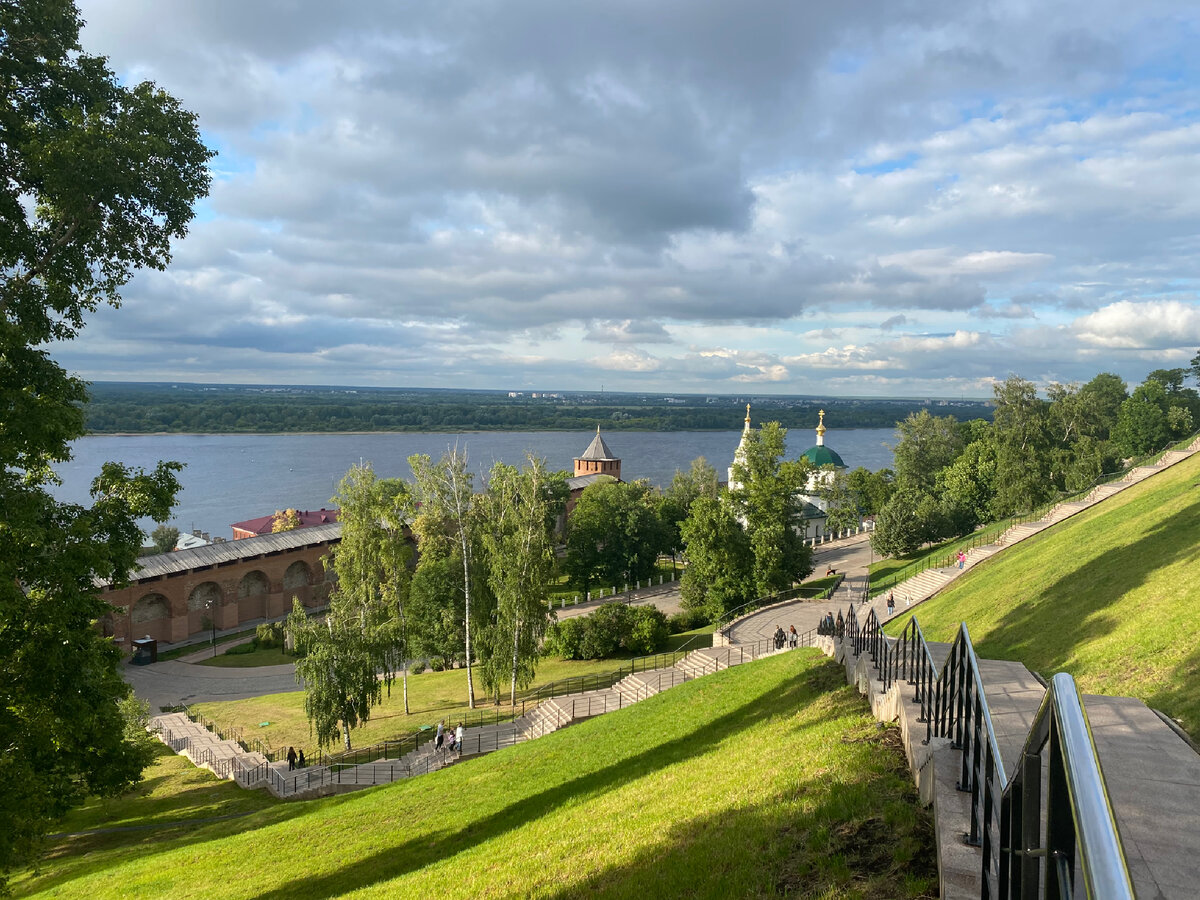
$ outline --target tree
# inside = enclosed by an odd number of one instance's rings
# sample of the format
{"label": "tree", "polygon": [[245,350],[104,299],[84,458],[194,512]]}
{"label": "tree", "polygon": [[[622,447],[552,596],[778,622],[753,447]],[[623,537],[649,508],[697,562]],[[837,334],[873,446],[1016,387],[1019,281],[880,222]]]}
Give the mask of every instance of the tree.
{"label": "tree", "polygon": [[1196,355],[1190,361],[1189,371],[1192,377],[1200,384],[1200,351],[1197,351]]}
{"label": "tree", "polygon": [[1092,435],[1101,440],[1108,440],[1118,419],[1121,405],[1127,398],[1127,388],[1125,382],[1118,376],[1112,373],[1100,373],[1087,382],[1080,390],[1092,418]]}
{"label": "tree", "polygon": [[889,469],[883,469],[872,473],[862,466],[846,473],[846,484],[862,516],[876,515],[888,501],[894,489],[894,473]]}
{"label": "tree", "polygon": [[701,496],[716,497],[719,491],[719,483],[716,470],[702,456],[693,460],[687,473],[677,469],[671,483],[660,498],[658,512],[663,531],[664,549],[671,552],[673,564],[677,554],[682,548],[681,524],[686,520],[693,502]]}
{"label": "tree", "polygon": [[808,481],[810,470],[807,461],[783,460],[787,431],[776,422],[769,422],[757,430],[748,431],[744,438],[743,453],[733,466],[734,480],[741,486],[729,492],[735,514],[746,530],[753,556],[753,579],[758,595],[764,596],[788,589],[812,571],[812,550],[804,541],[799,493]]}
{"label": "tree", "polygon": [[899,557],[907,555],[920,547],[923,539],[923,530],[918,515],[918,508],[924,495],[909,486],[898,489],[877,516],[875,527],[870,540],[874,550],[882,556]]}
{"label": "tree", "polygon": [[817,493],[826,504],[826,528],[832,532],[844,532],[859,526],[861,522],[861,515],[856,498],[850,489],[847,473],[827,471],[819,479]]}
{"label": "tree", "polygon": [[894,449],[895,476],[897,483],[912,487],[924,493],[932,492],[938,471],[951,464],[961,451],[963,444],[960,428],[953,416],[934,417],[925,409],[918,413],[913,413],[897,424],[898,442]]}
{"label": "tree", "polygon": [[0,872],[29,857],[53,820],[87,794],[114,795],[138,780],[145,758],[127,741],[118,703],[129,691],[116,672],[120,652],[94,625],[111,611],[94,590],[96,581],[124,585],[144,538],[135,521],[144,515],[165,522],[178,487],[175,464],[161,464],[150,474],[107,463],[93,483],[91,506],[55,502],[46,488],[53,480],[52,464],[70,459],[70,442],[84,434],[85,384],[64,372],[43,347],[76,337],[87,313],[103,302],[119,305],[119,290],[139,267],[165,268],[172,239],[185,235],[194,202],[209,189],[208,151],[200,141],[193,116],[151,84],[121,85],[102,58],[86,54],[78,43],[81,20],[73,4],[51,0],[0,3],[0,219],[0,409],[4,410],[0,441],[0,647],[0,731],[4,744],[0,772]]}
{"label": "tree", "polygon": [[462,615],[464,659],[467,670],[468,707],[474,709],[475,701],[473,673],[474,655],[472,644],[472,617],[484,611],[472,608],[473,590],[482,578],[475,562],[478,536],[472,474],[469,470],[467,452],[456,447],[447,451],[436,465],[424,454],[410,456],[408,460],[414,473],[421,512],[414,524],[422,554],[421,566],[427,557],[430,564],[452,555],[461,567],[462,579],[459,586],[463,605]]}
{"label": "tree", "polygon": [[179,529],[172,526],[160,525],[151,532],[150,537],[156,552],[161,553],[167,553],[174,550],[180,535]]}
{"label": "tree", "polygon": [[612,481],[592,484],[583,491],[572,513],[568,527],[566,567],[585,592],[595,578],[613,586],[631,585],[652,575],[663,540],[653,494],[645,482],[629,483]]}
{"label": "tree", "polygon": [[1130,456],[1144,454],[1162,448],[1169,439],[1171,432],[1168,416],[1169,403],[1163,384],[1157,380],[1149,379],[1134,390],[1131,396],[1122,404],[1113,438],[1122,451]]}
{"label": "tree", "polygon": [[375,672],[379,655],[372,639],[380,622],[369,617],[368,611],[354,608],[353,604],[331,604],[323,622],[310,619],[297,597],[288,620],[288,630],[292,634],[298,656],[295,673],[305,686],[305,709],[312,731],[320,745],[331,743],[341,735],[345,749],[351,749],[351,731],[369,719],[371,707],[382,701],[384,685]]}
{"label": "tree", "polygon": [[483,503],[482,543],[486,551],[489,584],[496,603],[496,618],[491,639],[493,650],[482,674],[487,688],[498,693],[502,678],[508,677],[511,703],[515,703],[517,689],[529,686],[535,674],[540,645],[550,617],[548,587],[554,571],[553,528],[551,477],[544,460],[530,455],[523,470],[497,462],[491,470]]}
{"label": "tree", "polygon": [[276,510],[272,519],[271,528],[272,533],[281,533],[297,529],[301,525],[299,511],[293,508],[289,508],[282,510]]}
{"label": "tree", "polygon": [[1049,427],[1049,404],[1037,397],[1035,384],[1014,374],[993,388],[996,405],[992,431],[996,457],[994,512],[999,517],[1034,508],[1048,499],[1052,493],[1052,439]]}
{"label": "tree", "polygon": [[681,525],[682,539],[688,564],[680,581],[683,606],[701,612],[714,623],[729,611],[740,606],[754,598],[753,556],[749,540],[727,498],[701,496],[692,504],[688,519]]}

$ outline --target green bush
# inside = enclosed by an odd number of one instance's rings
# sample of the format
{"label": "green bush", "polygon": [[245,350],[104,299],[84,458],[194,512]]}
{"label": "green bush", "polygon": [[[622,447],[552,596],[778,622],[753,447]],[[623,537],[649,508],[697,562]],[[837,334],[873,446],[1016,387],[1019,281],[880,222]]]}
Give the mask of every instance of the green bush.
{"label": "green bush", "polygon": [[547,654],[570,660],[585,658],[581,655],[584,634],[588,629],[587,617],[573,617],[561,621],[557,621],[548,626],[545,642],[545,650]]}
{"label": "green bush", "polygon": [[284,623],[279,621],[274,623],[262,623],[257,626],[253,643],[256,648],[263,649],[282,648],[284,644]]}
{"label": "green bush", "polygon": [[410,670],[412,674],[417,675],[422,674],[426,669],[426,664],[423,662],[418,662],[412,666]]}
{"label": "green bush", "polygon": [[700,610],[685,610],[667,617],[668,630],[672,634],[684,633],[708,624],[708,617]]}
{"label": "green bush", "polygon": [[255,640],[233,646],[224,651],[224,655],[242,655],[254,653],[259,648],[256,643],[258,638],[253,639]]}
{"label": "green bush", "polygon": [[626,648],[635,655],[648,655],[656,652],[665,646],[669,637],[669,631],[666,616],[653,605],[638,607],[632,610],[630,634],[626,640]]}

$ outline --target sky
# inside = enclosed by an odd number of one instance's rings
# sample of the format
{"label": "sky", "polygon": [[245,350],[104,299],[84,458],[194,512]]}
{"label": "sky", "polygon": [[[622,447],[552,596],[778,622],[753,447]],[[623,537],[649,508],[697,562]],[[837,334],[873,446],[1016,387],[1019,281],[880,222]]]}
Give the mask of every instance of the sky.
{"label": "sky", "polygon": [[92,380],[213,382],[876,396],[990,397],[992,384],[1014,373],[1046,386],[1113,371],[1135,385],[1153,368],[1187,366],[1200,345],[1200,7],[1193,2],[860,0],[852,3],[506,0],[410,2],[82,0],[84,49],[105,55],[123,82],[154,81],[195,112],[213,159],[213,186],[167,271],[139,273],[126,288],[121,310],[99,309],[80,338],[53,351],[67,367]]}

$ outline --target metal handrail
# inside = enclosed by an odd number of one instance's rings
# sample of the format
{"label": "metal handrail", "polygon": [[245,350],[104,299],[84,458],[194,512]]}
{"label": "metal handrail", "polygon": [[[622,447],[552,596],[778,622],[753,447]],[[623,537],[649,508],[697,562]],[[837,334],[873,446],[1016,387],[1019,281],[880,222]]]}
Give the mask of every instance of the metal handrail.
{"label": "metal handrail", "polygon": [[[995,881],[1000,897],[1045,897],[1074,897],[1076,858],[1077,852],[1088,897],[1134,900],[1134,891],[1118,829],[1089,724],[1077,687],[1071,675],[1060,673],[1053,676],[1032,725],[1013,776],[1003,789],[999,833],[999,863]],[[1041,847],[1042,752],[1049,743],[1046,813],[1046,847]],[[983,869],[985,898],[990,895],[991,871]],[[1070,817],[1057,814],[1069,805]]]}
{"label": "metal handrail", "polygon": [[[966,623],[961,625],[936,681],[929,682],[934,660],[916,617],[912,616],[901,637],[891,647],[891,665],[883,667],[885,691],[898,677],[916,681],[929,741],[931,733],[947,738],[963,754],[959,789],[971,792],[971,822],[966,842],[981,847],[981,898],[1059,898],[1066,900],[1075,896],[1075,861],[1078,854],[1088,897],[1134,900],[1132,882],[1088,720],[1074,680],[1064,672],[1054,676],[1031,726],[1012,778],[1008,778],[997,742],[976,656]],[[856,655],[871,650],[872,640],[888,641],[870,618],[858,629],[853,603],[847,609],[844,639],[853,642]],[[1045,823],[1046,847],[1041,847],[1042,809],[1042,751],[1049,744]]]}
{"label": "metal handrail", "polygon": [[885,672],[884,689],[888,690],[897,679],[902,679],[916,688],[913,698],[914,702],[920,703],[921,714],[918,721],[926,724],[926,745],[931,740],[934,715],[934,705],[937,686],[937,668],[922,630],[915,616],[911,616],[893,648],[891,664]]}

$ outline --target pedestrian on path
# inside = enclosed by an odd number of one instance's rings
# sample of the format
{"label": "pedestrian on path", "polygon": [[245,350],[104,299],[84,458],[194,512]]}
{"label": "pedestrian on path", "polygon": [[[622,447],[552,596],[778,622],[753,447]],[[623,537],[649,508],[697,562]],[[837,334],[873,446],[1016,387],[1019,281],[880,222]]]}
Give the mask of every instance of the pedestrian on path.
{"label": "pedestrian on path", "polygon": [[304,752],[302,749],[298,752],[297,767],[301,769],[306,768],[306,762]]}
{"label": "pedestrian on path", "polygon": [[795,624],[789,626],[789,646],[795,649],[798,645],[798,634],[794,625]]}
{"label": "pedestrian on path", "polygon": [[893,616],[895,612],[895,602],[893,593],[889,593],[887,600],[887,615],[889,618]]}
{"label": "pedestrian on path", "polygon": [[287,755],[287,759],[289,766],[289,771],[296,769],[297,754],[294,747],[289,746]]}
{"label": "pedestrian on path", "polygon": [[463,723],[461,721],[457,726],[455,732],[455,748],[459,756],[461,756],[464,731]]}
{"label": "pedestrian on path", "polygon": [[965,553],[961,550],[959,550],[957,555],[958,563],[958,567],[961,571],[964,567],[966,557]]}
{"label": "pedestrian on path", "polygon": [[444,743],[444,720],[440,720],[437,727],[435,742],[435,751],[441,751]]}
{"label": "pedestrian on path", "polygon": [[838,638],[844,637],[845,629],[845,624],[841,610],[839,611],[835,625],[835,632]]}

